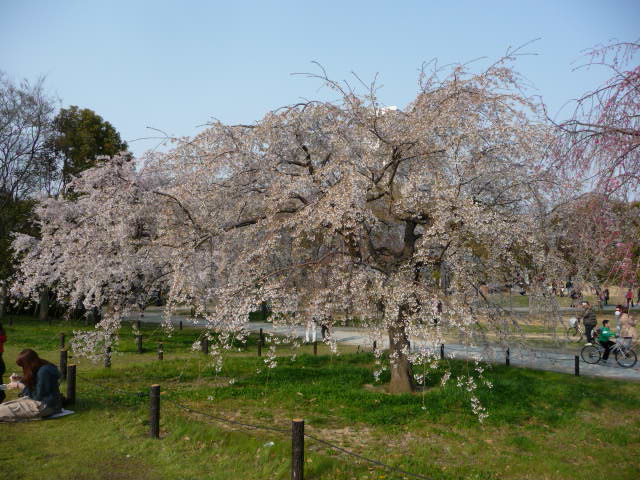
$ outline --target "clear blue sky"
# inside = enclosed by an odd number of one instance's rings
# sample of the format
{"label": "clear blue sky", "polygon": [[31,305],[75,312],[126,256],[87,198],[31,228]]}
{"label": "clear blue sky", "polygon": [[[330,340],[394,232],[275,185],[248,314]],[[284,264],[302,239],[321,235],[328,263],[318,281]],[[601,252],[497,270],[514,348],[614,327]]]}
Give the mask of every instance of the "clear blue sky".
{"label": "clear blue sky", "polygon": [[[63,106],[74,105],[91,108],[113,124],[127,141],[152,134],[146,126],[159,128],[173,135],[191,135],[212,116],[227,122],[253,123],[271,109],[306,98],[324,97],[317,81],[289,75],[293,72],[310,71],[312,59],[322,63],[334,79],[348,78],[352,69],[367,80],[379,71],[384,104],[403,106],[415,96],[418,69],[423,61],[437,57],[441,63],[467,61],[482,56],[497,58],[509,47],[542,37],[527,50],[539,54],[518,60],[517,68],[532,82],[555,113],[564,103],[604,80],[601,71],[571,71],[582,50],[611,39],[632,40],[640,38],[640,0],[576,1],[354,1],[165,1],[107,0],[66,1],[0,0],[0,69],[16,80],[46,75],[46,87],[60,98]],[[136,155],[155,144],[151,142],[129,143]]]}

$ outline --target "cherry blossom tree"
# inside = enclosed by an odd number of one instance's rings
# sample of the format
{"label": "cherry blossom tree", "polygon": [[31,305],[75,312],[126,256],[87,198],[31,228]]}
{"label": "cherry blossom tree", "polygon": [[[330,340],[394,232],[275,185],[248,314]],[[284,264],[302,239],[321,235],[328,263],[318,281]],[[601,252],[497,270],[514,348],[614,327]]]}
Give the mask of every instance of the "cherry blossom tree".
{"label": "cherry blossom tree", "polygon": [[[556,164],[576,198],[571,204],[572,218],[567,221],[583,228],[573,229],[574,267],[584,273],[594,269],[600,269],[599,277],[606,277],[609,281],[632,285],[636,283],[640,272],[637,250],[637,228],[630,224],[634,210],[631,200],[638,195],[640,184],[640,66],[638,60],[640,41],[628,42],[614,42],[587,50],[588,63],[579,68],[604,68],[612,74],[602,85],[578,98],[573,104],[574,109],[570,119],[556,125],[560,134],[556,147]],[[593,190],[593,195],[584,195],[585,191]],[[608,266],[608,272],[601,271],[604,265]]]}
{"label": "cherry blossom tree", "polygon": [[567,120],[558,125],[561,133],[558,156],[564,165],[572,172],[572,176],[584,180],[593,178],[597,190],[608,194],[621,190],[625,193],[637,191],[640,180],[640,66],[637,62],[640,51],[640,40],[633,42],[617,42],[593,48],[586,53],[590,61],[581,68],[605,68],[611,72],[611,76],[605,83],[594,90],[586,93],[575,101],[573,115]]}
{"label": "cherry blossom tree", "polygon": [[[24,249],[23,277],[16,288],[27,294],[38,275],[51,276],[69,298],[84,298],[85,304],[108,302],[117,313],[135,304],[137,294],[163,283],[168,290],[167,316],[177,304],[193,304],[221,344],[245,332],[249,312],[268,302],[276,325],[302,325],[311,317],[332,319],[335,324],[354,317],[390,352],[391,392],[410,392],[416,387],[411,365],[419,361],[436,365],[437,350],[446,329],[454,329],[466,343],[481,341],[484,328],[501,328],[500,309],[490,303],[479,288],[482,282],[514,277],[524,269],[535,269],[541,279],[555,256],[540,231],[541,195],[548,130],[540,120],[541,107],[523,95],[509,55],[478,74],[463,64],[422,73],[416,98],[404,109],[386,108],[378,101],[375,83],[360,94],[346,83],[331,81],[323,71],[314,76],[338,94],[339,102],[310,101],[275,110],[253,125],[226,125],[216,121],[194,139],[180,139],[169,154],[149,154],[140,173],[123,160],[86,171],[72,187],[81,196],[75,204],[59,198],[44,205],[41,214],[45,234],[39,245]],[[98,326],[114,333],[118,313]],[[471,377],[461,382],[473,395],[478,383]],[[477,400],[472,403],[480,416],[485,415]],[[87,350],[97,339],[84,337]],[[424,348],[410,348],[417,339]]]}

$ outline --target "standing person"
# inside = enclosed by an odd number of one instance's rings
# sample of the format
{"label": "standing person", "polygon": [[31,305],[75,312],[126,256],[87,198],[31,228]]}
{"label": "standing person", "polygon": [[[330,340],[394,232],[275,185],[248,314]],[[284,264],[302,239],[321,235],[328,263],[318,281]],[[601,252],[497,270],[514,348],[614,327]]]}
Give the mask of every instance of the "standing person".
{"label": "standing person", "polygon": [[24,349],[18,357],[15,363],[23,368],[23,377],[12,376],[7,388],[17,388],[22,390],[21,398],[0,404],[0,422],[8,422],[45,417],[60,412],[62,408],[62,397],[59,390],[59,381],[61,376],[56,366],[45,360],[40,358],[33,349]]}
{"label": "standing person", "polygon": [[[0,384],[4,383],[2,378],[5,372],[6,372],[6,368],[5,364],[3,360],[4,344],[7,339],[5,329],[0,321]],[[0,403],[3,402],[6,396],[5,392],[2,390],[0,390]]]}
{"label": "standing person", "polygon": [[625,296],[627,309],[628,308],[634,306],[633,301],[633,293],[631,288],[629,288]]}
{"label": "standing person", "polygon": [[322,320],[320,324],[321,328],[321,336],[323,341],[330,336],[331,332],[331,320],[326,318]]}
{"label": "standing person", "polygon": [[603,320],[603,327],[599,330],[598,341],[601,346],[605,348],[604,354],[602,358],[602,362],[606,364],[608,361],[609,354],[612,347],[615,343],[609,339],[615,335],[613,331],[612,333],[609,327],[609,320]]}
{"label": "standing person", "polygon": [[605,288],[604,291],[604,305],[607,306],[610,298],[610,292],[608,288]]}
{"label": "standing person", "polygon": [[623,338],[625,346],[630,347],[637,341],[637,336],[636,323],[634,319],[630,316],[628,308],[622,306],[618,306],[616,312],[616,316],[620,311],[619,321],[620,327],[620,336]]}
{"label": "standing person", "polygon": [[309,344],[310,338],[310,334],[311,332],[312,341],[315,342],[317,333],[316,332],[317,328],[316,327],[316,320],[313,316],[307,320],[305,332],[305,342]]}
{"label": "standing person", "polygon": [[583,301],[582,303],[583,311],[580,317],[585,328],[586,339],[587,341],[587,345],[590,345],[592,341],[592,329],[596,326],[597,322],[595,313],[593,309],[588,301]]}

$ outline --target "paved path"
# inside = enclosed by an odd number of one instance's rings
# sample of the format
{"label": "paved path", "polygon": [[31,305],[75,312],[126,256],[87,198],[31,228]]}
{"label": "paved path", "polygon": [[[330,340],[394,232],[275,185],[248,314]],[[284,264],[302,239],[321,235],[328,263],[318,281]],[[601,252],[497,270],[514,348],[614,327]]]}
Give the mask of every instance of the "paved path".
{"label": "paved path", "polygon": [[[574,374],[574,355],[580,354],[577,346],[575,352],[567,352],[548,350],[514,349],[510,350],[510,365],[535,369]],[[612,355],[608,366],[600,365],[590,365],[580,360],[580,375],[640,381],[640,361],[632,368],[622,368],[617,365]],[[479,347],[469,347],[458,344],[446,344],[444,355],[461,359],[472,359],[480,356],[484,361],[503,364],[505,360],[505,351],[500,347],[495,346]],[[372,347],[372,340],[363,329],[352,327],[335,327],[332,332],[338,344],[357,346],[370,351]],[[283,333],[292,331],[289,326],[285,329],[274,329],[273,324],[268,322],[249,322],[250,331],[258,332],[262,328],[264,332]],[[145,323],[158,323],[162,321],[161,313],[154,311],[147,311],[140,320]],[[440,346],[429,345],[425,342],[413,339],[411,348],[421,348],[434,349],[437,354]],[[201,326],[184,316],[178,315],[172,317],[175,324],[181,320],[184,326]],[[296,337],[305,338],[305,327],[294,327]],[[385,339],[378,343],[378,348],[387,348],[389,342]],[[129,320],[139,320],[136,315]],[[316,334],[320,339],[320,328]]]}

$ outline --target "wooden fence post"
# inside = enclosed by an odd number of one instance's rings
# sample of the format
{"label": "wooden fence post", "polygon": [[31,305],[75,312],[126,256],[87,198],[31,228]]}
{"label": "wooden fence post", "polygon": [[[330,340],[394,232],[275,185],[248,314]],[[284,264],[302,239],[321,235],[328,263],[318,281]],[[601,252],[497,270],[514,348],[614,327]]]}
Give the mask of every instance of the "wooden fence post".
{"label": "wooden fence post", "polygon": [[258,350],[258,356],[261,357],[262,353],[262,348],[264,339],[263,334],[263,330],[261,327],[259,333],[258,346],[257,344]]}
{"label": "wooden fence post", "polygon": [[158,344],[158,360],[163,360],[163,343],[161,342],[159,343]]}
{"label": "wooden fence post", "polygon": [[64,349],[65,347],[65,333],[60,333],[60,349]]}
{"label": "wooden fence post", "polygon": [[575,376],[579,376],[580,374],[580,367],[579,363],[580,361],[580,357],[577,355],[575,355],[574,358],[574,372]]}
{"label": "wooden fence post", "polygon": [[75,364],[71,365],[68,365],[67,370],[67,388],[66,392],[67,404],[71,405],[75,404],[76,396],[76,365]]}
{"label": "wooden fence post", "polygon": [[204,354],[208,355],[209,351],[209,339],[206,337],[205,336],[201,342],[201,350]]}
{"label": "wooden fence post", "polygon": [[314,355],[317,355],[317,341],[318,340],[314,341],[313,347],[313,351]]}
{"label": "wooden fence post", "polygon": [[106,368],[110,368],[111,366],[111,346],[107,346],[106,349],[104,359],[104,367]]}
{"label": "wooden fence post", "polygon": [[292,419],[292,461],[291,480],[303,480],[304,476],[304,419]]}
{"label": "wooden fence post", "polygon": [[160,385],[156,384],[151,386],[150,391],[150,436],[157,439],[159,438],[160,430],[159,424],[160,416]]}
{"label": "wooden fence post", "polygon": [[506,361],[506,366],[510,366],[510,350],[511,349],[507,348],[506,352],[505,363]]}
{"label": "wooden fence post", "polygon": [[67,350],[61,349],[60,352],[60,357],[59,368],[61,373],[61,377],[64,381],[67,377],[67,371],[68,355]]}
{"label": "wooden fence post", "polygon": [[445,357],[445,355],[444,348],[445,348],[444,344],[441,344],[440,349],[440,358],[442,361]]}
{"label": "wooden fence post", "polygon": [[179,330],[182,331],[183,329],[183,322],[184,321],[180,320],[179,325]]}
{"label": "wooden fence post", "polygon": [[137,353],[142,354],[143,352],[142,339],[142,335],[136,335],[135,338],[136,338],[137,352]]}

